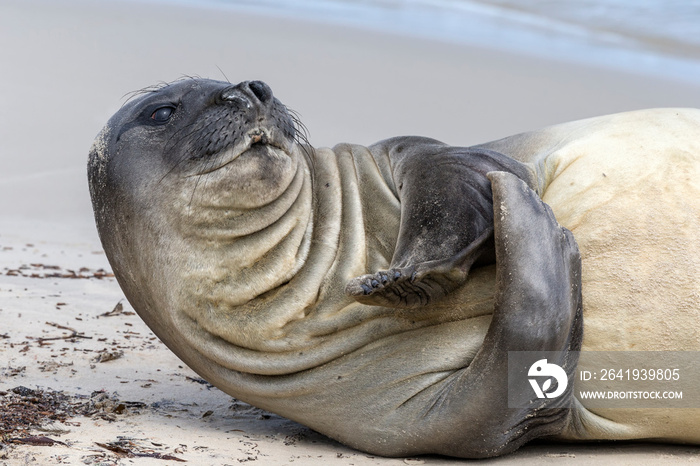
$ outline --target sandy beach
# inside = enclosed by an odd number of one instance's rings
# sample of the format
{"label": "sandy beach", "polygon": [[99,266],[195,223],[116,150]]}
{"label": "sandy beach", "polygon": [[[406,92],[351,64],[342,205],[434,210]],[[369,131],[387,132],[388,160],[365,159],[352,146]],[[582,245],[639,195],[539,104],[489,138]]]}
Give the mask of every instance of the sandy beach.
{"label": "sandy beach", "polygon": [[[157,340],[126,302],[111,272],[94,227],[85,171],[87,154],[94,137],[132,91],[190,74],[235,82],[256,78],[269,83],[278,98],[301,115],[315,147],[345,142],[369,144],[388,137],[407,134],[429,136],[454,145],[471,145],[561,122],[603,114],[652,107],[700,107],[700,85],[463,45],[228,9],[120,1],[68,1],[4,0],[0,5],[0,153],[0,404],[0,425],[22,425],[0,440],[0,465],[49,464],[127,465],[132,464],[175,465],[182,461],[201,465],[265,464],[344,465],[459,464],[458,460],[436,457],[390,459],[371,456],[340,445],[300,425],[232,399],[198,377]],[[700,462],[698,447],[636,443],[583,445],[537,443],[490,464],[667,464]],[[10,418],[11,408],[24,414],[26,420]],[[44,408],[29,412],[40,401]]]}

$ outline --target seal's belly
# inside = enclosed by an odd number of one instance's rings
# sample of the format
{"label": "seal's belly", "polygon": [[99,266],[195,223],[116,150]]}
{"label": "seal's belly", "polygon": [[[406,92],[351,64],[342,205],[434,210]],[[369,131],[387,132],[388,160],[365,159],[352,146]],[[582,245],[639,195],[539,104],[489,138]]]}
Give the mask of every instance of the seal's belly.
{"label": "seal's belly", "polygon": [[646,118],[647,112],[616,115],[589,135],[578,138],[545,159],[545,167],[552,180],[541,197],[552,207],[558,221],[574,233],[582,255],[585,328],[583,350],[700,350],[700,222],[700,113],[666,111],[655,111],[654,118]]}
{"label": "seal's belly", "polygon": [[559,222],[573,232],[580,249],[582,259],[585,327],[583,350],[700,350],[700,197],[700,112],[684,113],[658,110],[653,119],[644,117],[649,113],[638,112],[607,117],[611,120],[587,136],[579,137],[545,159],[545,167],[551,179],[542,197],[552,208]]}
{"label": "seal's belly", "polygon": [[[558,221],[573,232],[581,251],[584,316],[584,337],[580,365],[587,366],[587,351],[700,350],[700,188],[700,111],[684,111],[656,110],[609,116],[587,136],[579,137],[545,158],[544,163],[549,183],[541,198],[552,207]],[[561,437],[579,439],[664,437],[697,442],[697,410],[675,410],[672,416],[664,409],[587,409],[580,412],[585,430],[572,430]]]}

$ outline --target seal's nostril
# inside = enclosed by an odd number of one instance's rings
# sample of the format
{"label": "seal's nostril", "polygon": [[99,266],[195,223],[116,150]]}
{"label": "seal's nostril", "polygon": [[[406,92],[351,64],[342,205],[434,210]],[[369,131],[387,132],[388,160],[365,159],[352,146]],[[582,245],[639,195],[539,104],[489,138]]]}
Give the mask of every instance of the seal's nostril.
{"label": "seal's nostril", "polygon": [[221,92],[219,96],[220,102],[227,102],[230,104],[238,105],[240,107],[251,108],[250,98],[246,96],[241,92],[239,88],[235,87],[229,87]]}
{"label": "seal's nostril", "polygon": [[272,90],[268,85],[261,81],[252,81],[247,84],[253,93],[260,101],[264,103],[268,101],[272,98]]}

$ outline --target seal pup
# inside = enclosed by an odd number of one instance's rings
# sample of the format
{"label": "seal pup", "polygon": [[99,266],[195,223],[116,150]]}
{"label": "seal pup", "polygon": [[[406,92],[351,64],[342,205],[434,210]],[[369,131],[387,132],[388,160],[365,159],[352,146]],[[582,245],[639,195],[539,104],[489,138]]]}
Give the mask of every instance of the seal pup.
{"label": "seal pup", "polygon": [[[603,326],[616,318],[599,297],[599,276],[609,272],[610,256],[621,251],[622,239],[591,246],[601,227],[611,229],[610,197],[620,197],[638,175],[634,170],[617,178],[633,153],[630,142],[648,121],[661,121],[674,132],[688,134],[680,143],[661,138],[658,147],[688,145],[700,127],[698,111],[660,111],[571,123],[470,148],[452,147],[431,139],[412,137],[391,138],[369,147],[348,144],[314,149],[301,141],[293,117],[265,83],[253,81],[238,84],[190,78],[156,89],[131,100],[110,119],[90,151],[88,174],[98,231],[115,274],[128,300],[159,338],[202,377],[239,399],[297,421],[355,448],[386,457],[430,453],[476,458],[504,454],[535,438],[549,436],[565,439],[662,437],[674,441],[698,442],[698,429],[683,432],[679,426],[698,426],[688,415],[670,423],[635,421],[634,414],[599,416],[574,399],[572,386],[583,337],[582,299],[586,300],[586,332],[593,321],[592,348],[608,349],[610,332]],[[567,389],[557,398],[534,399],[526,407],[508,408],[508,353],[515,351],[549,351],[568,378]],[[592,166],[581,156],[574,149],[602,146],[616,127],[632,133],[609,176],[612,183],[586,198],[586,191],[601,180],[591,178]],[[632,304],[628,277],[607,274],[621,304],[616,319],[627,321]],[[698,308],[668,323],[681,329],[681,349],[698,331],[687,323]],[[583,242],[596,255],[590,281],[576,242]],[[700,167],[698,147],[684,147],[692,170]],[[700,237],[697,219],[676,242]],[[679,294],[672,289],[658,302],[668,310]],[[697,259],[684,261],[683,272],[700,272]],[[615,209],[630,208],[630,197]],[[696,281],[681,285],[697,291]],[[681,189],[696,189],[691,181]]]}

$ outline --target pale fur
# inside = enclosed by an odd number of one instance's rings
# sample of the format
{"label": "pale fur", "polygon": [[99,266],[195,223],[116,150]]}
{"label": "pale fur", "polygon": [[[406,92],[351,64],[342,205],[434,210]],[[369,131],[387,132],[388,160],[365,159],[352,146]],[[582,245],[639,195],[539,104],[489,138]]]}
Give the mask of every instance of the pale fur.
{"label": "pale fur", "polygon": [[[531,145],[526,144],[509,154],[535,165],[542,184],[542,199],[551,206],[559,223],[573,232],[581,252],[584,313],[584,339],[579,367],[591,366],[585,351],[700,351],[700,109],[654,109],[605,116],[551,127],[530,136]],[[609,439],[662,438],[700,443],[700,409],[607,409],[587,410],[585,401],[581,400],[580,418],[563,437],[577,439]],[[699,379],[693,384],[700,387],[700,374],[686,373]]]}

